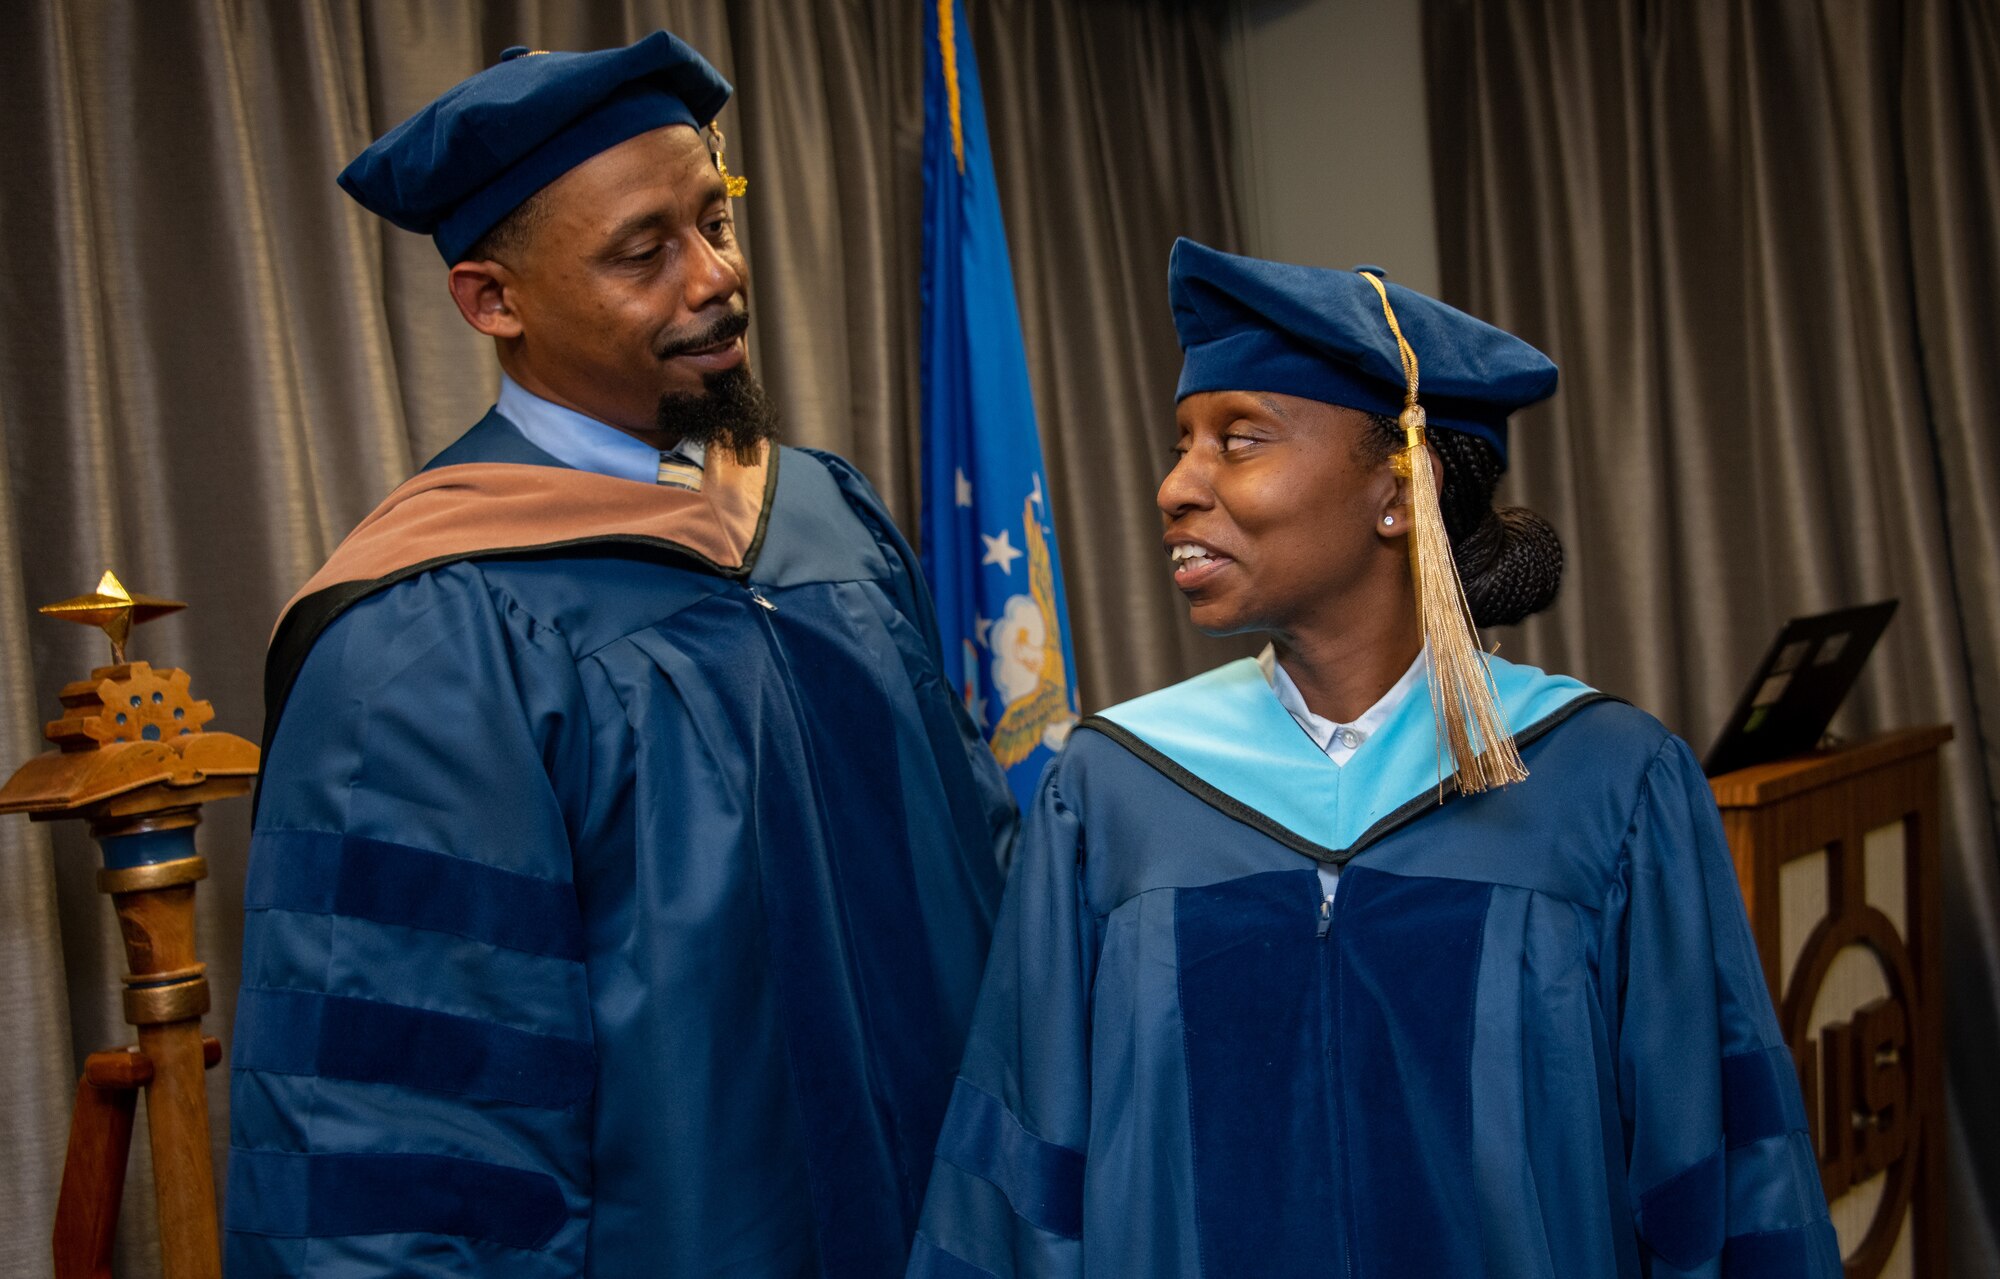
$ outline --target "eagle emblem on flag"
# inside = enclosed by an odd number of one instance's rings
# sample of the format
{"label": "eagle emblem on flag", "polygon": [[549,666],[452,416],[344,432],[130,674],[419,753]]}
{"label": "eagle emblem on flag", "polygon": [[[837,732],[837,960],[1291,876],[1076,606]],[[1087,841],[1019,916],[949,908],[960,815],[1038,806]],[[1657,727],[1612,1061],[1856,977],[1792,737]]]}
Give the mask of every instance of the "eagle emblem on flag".
{"label": "eagle emblem on flag", "polygon": [[993,653],[993,681],[1006,703],[989,742],[992,750],[1003,769],[1025,760],[1039,744],[1059,751],[1078,718],[1072,708],[1065,656],[1061,643],[1054,574],[1047,538],[1035,513],[1033,496],[1024,501],[1023,521],[1030,594],[1010,596],[988,636]]}

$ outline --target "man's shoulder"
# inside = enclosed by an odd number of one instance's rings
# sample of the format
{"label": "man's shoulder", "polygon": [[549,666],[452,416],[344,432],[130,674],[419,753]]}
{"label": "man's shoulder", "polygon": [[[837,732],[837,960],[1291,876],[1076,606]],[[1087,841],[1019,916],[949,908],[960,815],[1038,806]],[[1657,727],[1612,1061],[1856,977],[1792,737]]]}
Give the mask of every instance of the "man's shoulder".
{"label": "man's shoulder", "polygon": [[900,569],[905,545],[889,512],[859,468],[838,455],[819,449],[787,446],[780,449],[778,478],[769,518],[751,577],[760,583],[779,587],[817,581],[884,580]]}
{"label": "man's shoulder", "polygon": [[359,582],[331,587],[324,595],[350,597],[332,601],[336,610],[321,624],[318,647],[328,647],[327,641],[338,636],[340,647],[365,649],[401,636],[460,637],[469,643],[509,613],[518,613],[522,621],[546,625],[545,621],[490,575],[491,565],[470,558],[431,566],[389,582]]}
{"label": "man's shoulder", "polygon": [[412,625],[480,643],[481,633],[505,637],[569,661],[580,660],[620,637],[659,623],[729,587],[725,579],[667,557],[611,543],[452,561],[368,591],[326,625],[327,632],[345,626],[392,634]]}
{"label": "man's shoulder", "polygon": [[[283,642],[294,627],[309,632],[309,646],[317,648],[337,631],[343,640],[366,631],[372,644],[389,633],[442,626],[505,625],[562,635],[578,657],[645,620],[656,622],[726,586],[722,575],[685,558],[617,536],[522,548],[495,548],[407,564],[389,575],[336,583],[299,600],[277,636]],[[751,576],[766,586],[881,578],[887,575],[894,524],[860,472],[835,454],[784,446]],[[469,460],[492,461],[488,453]]]}
{"label": "man's shoulder", "polygon": [[826,503],[850,508],[857,499],[879,503],[873,487],[854,463],[831,451],[809,446],[781,445],[777,450],[779,457],[779,501]]}
{"label": "man's shoulder", "polygon": [[427,462],[419,470],[426,472],[449,466],[479,463],[509,463],[563,468],[565,464],[531,442],[496,408],[488,411],[480,420]]}

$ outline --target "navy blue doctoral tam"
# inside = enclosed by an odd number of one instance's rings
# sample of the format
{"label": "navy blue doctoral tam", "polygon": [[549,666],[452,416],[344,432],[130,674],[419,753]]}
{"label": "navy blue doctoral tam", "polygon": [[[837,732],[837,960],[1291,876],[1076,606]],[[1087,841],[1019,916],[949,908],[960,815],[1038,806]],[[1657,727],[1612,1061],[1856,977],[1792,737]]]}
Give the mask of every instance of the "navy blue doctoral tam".
{"label": "navy blue doctoral tam", "polygon": [[540,189],[591,157],[640,134],[669,125],[707,126],[731,96],[731,86],[699,53],[671,34],[660,30],[624,48],[578,53],[507,49],[500,62],[459,83],[365,149],[339,176],[340,186],[366,208],[405,230],[430,235],[448,263],[460,262],[483,236]]}
{"label": "navy blue doctoral tam", "polygon": [[[1343,271],[1286,264],[1228,254],[1183,238],[1172,249],[1169,271],[1170,296],[1184,363],[1176,400],[1201,392],[1231,390],[1287,394],[1395,417],[1404,407],[1406,382],[1400,354],[1377,293],[1363,274],[1383,275],[1376,266]],[[1397,319],[1419,362],[1419,398],[1431,427],[1476,435],[1506,456],[1506,419],[1510,413],[1554,394],[1557,366],[1532,345],[1433,298],[1385,281]]]}

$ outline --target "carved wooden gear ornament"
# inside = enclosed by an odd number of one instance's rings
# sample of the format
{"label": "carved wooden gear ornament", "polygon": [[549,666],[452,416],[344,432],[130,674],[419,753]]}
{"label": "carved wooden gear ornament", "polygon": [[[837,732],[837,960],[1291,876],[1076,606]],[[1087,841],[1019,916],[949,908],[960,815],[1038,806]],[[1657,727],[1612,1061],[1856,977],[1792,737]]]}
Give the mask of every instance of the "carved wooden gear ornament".
{"label": "carved wooden gear ornament", "polygon": [[154,785],[191,792],[183,798],[190,804],[245,792],[258,767],[258,747],[235,735],[203,731],[215,714],[211,703],[193,698],[188,673],[177,669],[157,670],[142,661],[93,670],[90,679],[66,685],[59,697],[67,714],[45,725],[44,737],[60,749],[31,759],[0,790],[0,812],[25,812],[38,819],[75,815],[77,811]]}

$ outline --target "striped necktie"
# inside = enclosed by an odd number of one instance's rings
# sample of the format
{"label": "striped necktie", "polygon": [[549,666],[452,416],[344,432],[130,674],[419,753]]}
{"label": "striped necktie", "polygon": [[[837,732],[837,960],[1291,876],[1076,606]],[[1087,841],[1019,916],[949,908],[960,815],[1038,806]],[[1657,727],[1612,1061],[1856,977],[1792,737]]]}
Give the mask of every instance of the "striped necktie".
{"label": "striped necktie", "polygon": [[694,492],[701,491],[703,472],[702,465],[678,450],[667,450],[660,453],[656,484]]}

